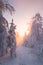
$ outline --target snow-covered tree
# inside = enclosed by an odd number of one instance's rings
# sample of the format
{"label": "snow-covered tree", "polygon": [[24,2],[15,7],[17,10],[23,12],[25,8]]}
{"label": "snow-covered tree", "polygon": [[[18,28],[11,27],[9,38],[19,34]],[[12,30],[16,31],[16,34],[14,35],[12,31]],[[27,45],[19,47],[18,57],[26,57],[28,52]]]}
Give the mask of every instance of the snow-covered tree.
{"label": "snow-covered tree", "polygon": [[[30,37],[27,38],[27,39],[25,39],[25,43],[24,43],[27,46],[35,49],[35,53],[37,53],[39,55],[43,56],[43,18],[40,16],[40,14],[38,13],[32,18],[34,20],[32,21],[33,23],[32,23],[32,31],[31,31],[31,34]],[[27,42],[26,42],[27,41]],[[26,44],[25,43],[26,43]]]}
{"label": "snow-covered tree", "polygon": [[[32,29],[30,37],[28,37],[25,41],[27,40],[28,41],[27,45],[32,47],[38,45],[36,44],[40,43],[41,39],[42,27],[42,18],[38,12],[32,19],[33,19],[32,23],[33,21],[32,25]],[[24,42],[24,44],[25,44],[25,43]]]}
{"label": "snow-covered tree", "polygon": [[[41,40],[40,36],[41,36],[42,31],[41,31],[42,30],[42,18],[39,13],[36,14],[34,18],[33,24],[32,24],[32,34],[34,38],[33,40],[35,40],[36,37],[36,40],[37,42]],[[34,37],[35,36],[35,37]]]}
{"label": "snow-covered tree", "polygon": [[1,48],[0,52],[0,56],[3,56],[6,52],[7,41],[6,43],[7,35],[7,30],[8,24],[7,20],[3,17],[3,11],[4,13],[6,9],[7,12],[7,8],[9,10],[11,14],[13,14],[11,13],[15,10],[14,9],[9,3],[5,2],[7,0],[0,0],[0,43],[1,41],[0,46],[0,50]]}
{"label": "snow-covered tree", "polygon": [[11,54],[15,53],[13,54],[16,55],[16,33],[15,32],[16,26],[13,22],[13,18],[12,21],[9,32],[10,39],[11,51],[12,53]]}

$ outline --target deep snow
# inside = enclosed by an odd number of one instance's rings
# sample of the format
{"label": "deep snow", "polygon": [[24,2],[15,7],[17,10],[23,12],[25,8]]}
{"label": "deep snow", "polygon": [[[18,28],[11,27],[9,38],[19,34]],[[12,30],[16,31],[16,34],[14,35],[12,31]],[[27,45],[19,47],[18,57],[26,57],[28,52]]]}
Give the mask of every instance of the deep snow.
{"label": "deep snow", "polygon": [[31,48],[28,48],[23,46],[19,46],[18,48],[17,46],[16,53],[16,57],[17,55],[16,59],[14,56],[11,60],[11,58],[7,61],[0,64],[1,65],[43,65],[43,63],[39,57],[40,56],[38,56],[32,51],[35,51]]}

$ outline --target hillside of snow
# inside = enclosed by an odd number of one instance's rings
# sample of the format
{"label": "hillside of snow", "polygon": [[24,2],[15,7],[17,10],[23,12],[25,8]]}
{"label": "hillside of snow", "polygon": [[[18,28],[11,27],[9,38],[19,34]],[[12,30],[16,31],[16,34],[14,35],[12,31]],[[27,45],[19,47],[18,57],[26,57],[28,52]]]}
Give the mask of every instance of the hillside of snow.
{"label": "hillside of snow", "polygon": [[26,46],[19,46],[18,48],[17,46],[16,53],[16,58],[14,57],[9,59],[5,62],[0,63],[0,65],[43,65],[43,60],[42,62],[43,57],[41,60],[40,57],[38,55],[34,53],[34,49],[25,47]]}

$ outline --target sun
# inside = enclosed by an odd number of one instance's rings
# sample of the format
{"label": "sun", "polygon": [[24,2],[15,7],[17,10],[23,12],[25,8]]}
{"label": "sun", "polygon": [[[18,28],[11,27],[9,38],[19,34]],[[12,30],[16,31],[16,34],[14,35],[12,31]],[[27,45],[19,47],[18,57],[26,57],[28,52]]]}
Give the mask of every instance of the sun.
{"label": "sun", "polygon": [[19,29],[21,30],[17,30],[17,31],[22,38],[25,34],[26,30],[22,28]]}
{"label": "sun", "polygon": [[26,32],[27,37],[30,33],[30,31],[28,29]]}
{"label": "sun", "polygon": [[17,31],[22,38],[25,34],[25,32],[28,36],[29,31],[27,31],[28,27],[27,25],[23,25],[19,27],[17,27]]}
{"label": "sun", "polygon": [[24,35],[26,31],[22,29],[22,30],[19,31],[19,35],[21,36],[25,36]]}

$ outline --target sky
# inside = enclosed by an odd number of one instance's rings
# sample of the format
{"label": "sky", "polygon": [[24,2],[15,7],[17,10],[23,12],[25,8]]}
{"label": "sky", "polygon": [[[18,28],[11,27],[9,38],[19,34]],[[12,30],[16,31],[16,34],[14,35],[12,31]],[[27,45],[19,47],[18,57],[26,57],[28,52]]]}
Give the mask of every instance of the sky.
{"label": "sky", "polygon": [[[22,36],[22,33],[23,35],[26,30],[27,30],[28,26],[27,24],[32,22],[30,22],[30,21],[33,16],[37,13],[38,13],[42,14],[40,15],[43,16],[43,0],[8,0],[8,1],[15,9],[16,10],[14,14],[11,16],[10,13],[7,12],[6,14],[6,11],[4,15],[10,24],[11,21],[13,17],[14,21],[14,23],[18,26],[16,28],[18,29],[16,29]],[[29,26],[30,26],[30,25],[29,24]]]}

